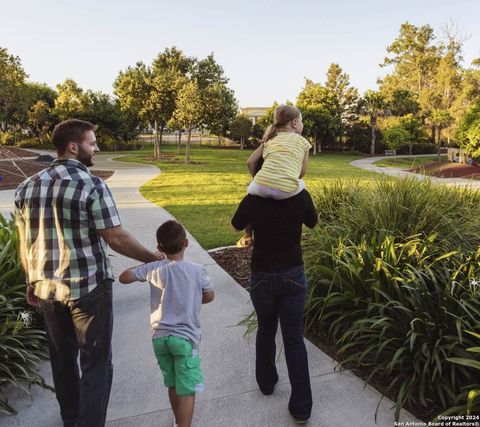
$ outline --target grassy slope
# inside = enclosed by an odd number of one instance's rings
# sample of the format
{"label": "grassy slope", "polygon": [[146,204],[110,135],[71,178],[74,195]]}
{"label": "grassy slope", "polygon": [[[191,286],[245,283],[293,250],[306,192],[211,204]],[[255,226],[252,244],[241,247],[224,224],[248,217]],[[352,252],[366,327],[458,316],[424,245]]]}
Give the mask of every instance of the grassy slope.
{"label": "grassy slope", "polygon": [[[168,211],[184,224],[205,249],[234,244],[240,235],[231,230],[230,220],[246,190],[250,179],[245,162],[252,151],[228,150],[221,150],[214,148],[192,147],[191,160],[196,163],[188,165],[179,163],[155,162],[148,158],[152,151],[145,151],[128,154],[122,160],[156,164],[161,170],[161,174],[141,187],[141,194]],[[354,178],[361,181],[370,180],[371,174],[363,170],[350,166],[349,162],[358,158],[354,155],[323,154],[311,157],[306,178],[307,188],[311,189],[318,183],[341,178]],[[164,152],[170,154],[176,153],[176,147],[163,147]],[[177,158],[183,162],[183,154]],[[154,229],[158,224],[151,224]]]}
{"label": "grassy slope", "polygon": [[[403,158],[397,157],[387,157],[381,160],[374,162],[374,166],[385,167],[395,167],[404,169],[408,169],[426,164],[437,161],[437,155],[431,155],[433,156],[413,158],[413,159],[407,157]],[[440,160],[446,160],[447,156],[442,155]]]}

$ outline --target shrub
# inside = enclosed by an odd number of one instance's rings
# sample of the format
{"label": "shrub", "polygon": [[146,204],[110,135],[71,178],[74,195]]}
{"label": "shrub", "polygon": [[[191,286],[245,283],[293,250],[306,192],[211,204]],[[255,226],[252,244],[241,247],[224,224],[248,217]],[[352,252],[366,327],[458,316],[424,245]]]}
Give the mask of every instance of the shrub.
{"label": "shrub", "polygon": [[29,138],[21,140],[16,143],[16,147],[21,148],[31,148],[48,149],[52,150],[56,148],[52,144],[49,140],[46,140],[41,142],[40,143],[36,137],[32,137],[34,138]]}
{"label": "shrub", "polygon": [[397,420],[401,406],[418,403],[426,408],[438,403],[444,410],[455,403],[474,373],[473,369],[448,362],[447,358],[468,356],[464,346],[473,346],[472,337],[462,331],[477,328],[480,311],[480,287],[472,285],[474,278],[480,278],[480,220],[478,214],[480,206],[480,193],[466,189],[453,189],[411,179],[392,180],[379,179],[372,184],[362,185],[351,181],[317,188],[312,194],[319,213],[319,225],[307,234],[304,243],[305,260],[310,286],[306,310],[308,324],[319,322],[325,325],[347,361],[371,368],[371,374],[387,375],[390,380],[389,389],[395,390]]}
{"label": "shrub", "polygon": [[[463,405],[457,406],[447,411],[442,415],[446,415],[452,413],[457,413],[469,415],[475,412],[480,414],[480,380],[476,383],[465,387],[464,391],[458,398],[459,403],[462,402],[467,402]],[[478,355],[480,352],[480,347],[471,347],[466,350],[471,354],[467,357],[461,358],[452,358],[448,359],[449,362],[458,364],[464,366],[470,367],[480,372],[480,363]],[[477,345],[480,338],[480,334],[470,331],[465,331],[477,339]]]}
{"label": "shrub", "polygon": [[[412,153],[413,155],[422,154],[436,154],[437,152],[437,148],[434,144],[428,143],[414,143],[412,146]],[[409,147],[408,145],[405,145],[396,150],[397,154],[410,154]]]}
{"label": "shrub", "polygon": [[0,352],[0,412],[15,414],[15,409],[8,403],[7,390],[10,386],[18,387],[27,392],[31,385],[37,384],[50,389],[38,371],[38,363],[47,358],[46,354],[43,350],[46,343],[45,333],[39,329],[39,319],[31,309],[26,305],[24,276],[18,257],[18,236],[13,221],[8,221],[0,214]]}

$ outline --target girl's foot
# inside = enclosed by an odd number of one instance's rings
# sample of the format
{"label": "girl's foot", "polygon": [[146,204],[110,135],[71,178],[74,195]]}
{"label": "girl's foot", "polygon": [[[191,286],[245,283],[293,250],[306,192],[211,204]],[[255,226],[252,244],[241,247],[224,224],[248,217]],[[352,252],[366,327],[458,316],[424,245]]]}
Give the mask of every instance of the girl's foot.
{"label": "girl's foot", "polygon": [[237,241],[236,246],[236,247],[241,248],[245,248],[249,247],[253,245],[253,237],[245,234],[242,238]]}

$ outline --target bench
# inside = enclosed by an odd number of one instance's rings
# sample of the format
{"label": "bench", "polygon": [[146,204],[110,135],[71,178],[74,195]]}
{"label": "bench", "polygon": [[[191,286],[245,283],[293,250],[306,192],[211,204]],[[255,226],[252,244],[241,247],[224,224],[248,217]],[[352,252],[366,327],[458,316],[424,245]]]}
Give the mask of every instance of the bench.
{"label": "bench", "polygon": [[396,150],[385,150],[384,153],[385,156],[396,156]]}

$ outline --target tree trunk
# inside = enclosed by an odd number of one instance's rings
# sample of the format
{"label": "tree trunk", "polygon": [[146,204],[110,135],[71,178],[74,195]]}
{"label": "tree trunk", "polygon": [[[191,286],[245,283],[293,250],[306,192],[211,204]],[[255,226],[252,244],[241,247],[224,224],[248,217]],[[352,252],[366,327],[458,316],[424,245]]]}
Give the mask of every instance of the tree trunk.
{"label": "tree trunk", "polygon": [[413,143],[412,143],[410,144],[409,145],[409,154],[411,158],[413,154]]}
{"label": "tree trunk", "polygon": [[375,127],[376,121],[374,116],[371,116],[371,144],[370,153],[373,157],[375,154],[375,142],[376,138],[375,131]]}
{"label": "tree trunk", "polygon": [[189,164],[190,162],[190,145],[192,129],[191,126],[188,130],[188,136],[186,146],[186,163]]}
{"label": "tree trunk", "polygon": [[244,148],[244,138],[242,135],[240,145],[240,149],[243,150]]}
{"label": "tree trunk", "polygon": [[179,155],[181,152],[181,137],[182,133],[183,132],[179,131],[178,139],[177,152]]}
{"label": "tree trunk", "polygon": [[317,151],[317,142],[315,138],[312,145],[313,146],[313,150],[312,155],[316,155]]}
{"label": "tree trunk", "polygon": [[155,159],[159,159],[160,155],[159,157],[158,137],[158,124],[157,120],[155,120],[154,125],[155,132],[154,145],[154,157]]}
{"label": "tree trunk", "polygon": [[437,155],[437,161],[440,161],[441,151],[441,128],[440,126],[436,126],[435,131],[436,129]]}
{"label": "tree trunk", "polygon": [[163,134],[163,133],[165,126],[163,123],[160,128],[160,134],[158,148],[159,154],[160,156],[160,149],[162,144]]}

